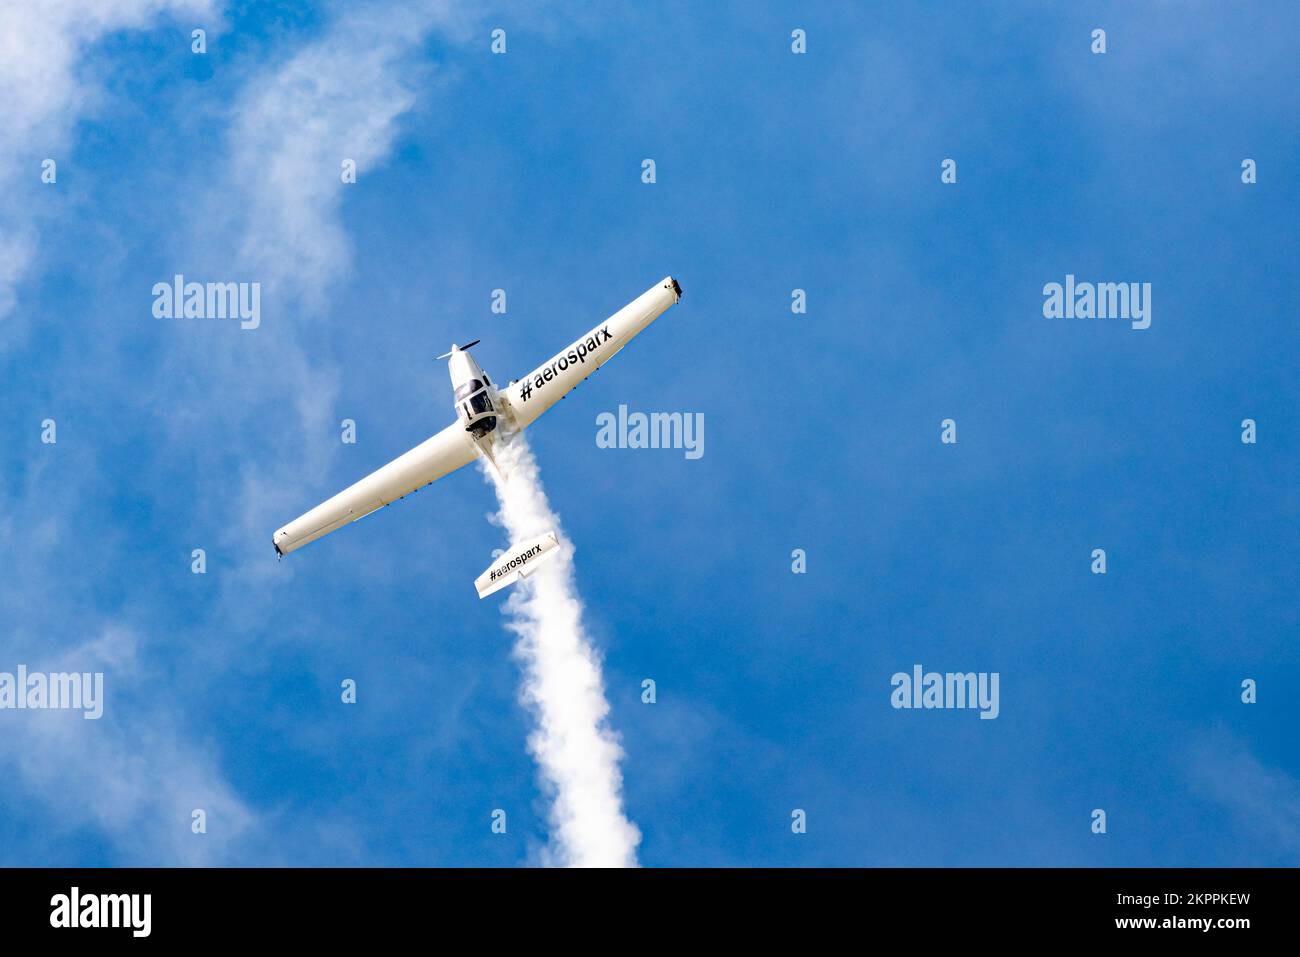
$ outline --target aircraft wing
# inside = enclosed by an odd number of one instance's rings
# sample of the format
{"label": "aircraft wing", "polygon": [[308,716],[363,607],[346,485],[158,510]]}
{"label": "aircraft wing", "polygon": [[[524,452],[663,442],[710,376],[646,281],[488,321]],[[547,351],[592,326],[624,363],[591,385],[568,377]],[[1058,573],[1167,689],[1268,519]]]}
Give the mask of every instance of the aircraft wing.
{"label": "aircraft wing", "polygon": [[455,422],[427,440],[276,531],[272,541],[279,555],[287,554],[416,490],[473,461],[478,452],[461,422]]}
{"label": "aircraft wing", "polygon": [[523,429],[611,358],[660,315],[681,299],[682,291],[677,279],[668,276],[542,365],[503,390],[518,428]]}

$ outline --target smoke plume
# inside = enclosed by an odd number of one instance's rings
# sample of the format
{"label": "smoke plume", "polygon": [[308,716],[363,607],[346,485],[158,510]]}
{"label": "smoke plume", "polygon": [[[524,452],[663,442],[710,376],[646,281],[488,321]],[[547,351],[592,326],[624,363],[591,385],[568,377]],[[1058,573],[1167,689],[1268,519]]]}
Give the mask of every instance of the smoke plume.
{"label": "smoke plume", "polygon": [[535,460],[522,433],[517,433],[496,444],[495,456],[507,482],[486,467],[501,505],[495,520],[506,529],[511,543],[555,530],[560,541],[556,553],[516,586],[503,608],[510,629],[518,638],[513,652],[523,667],[522,700],[538,721],[527,746],[539,765],[544,787],[551,800],[552,847],[546,851],[546,863],[588,867],[635,866],[640,832],[623,814],[619,763],[624,753],[606,721],[610,709],[604,694],[599,658],[583,631],[583,607],[575,589],[571,544],[565,539],[543,489]]}

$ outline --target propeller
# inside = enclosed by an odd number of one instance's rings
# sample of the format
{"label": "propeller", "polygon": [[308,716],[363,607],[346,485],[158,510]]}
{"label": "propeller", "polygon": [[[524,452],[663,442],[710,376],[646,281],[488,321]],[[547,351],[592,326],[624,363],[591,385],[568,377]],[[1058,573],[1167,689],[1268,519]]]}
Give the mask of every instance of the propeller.
{"label": "propeller", "polygon": [[466,351],[480,343],[481,339],[476,339],[463,346],[458,346],[453,343],[451,351],[437,357],[438,360],[445,359],[451,356],[456,351]]}

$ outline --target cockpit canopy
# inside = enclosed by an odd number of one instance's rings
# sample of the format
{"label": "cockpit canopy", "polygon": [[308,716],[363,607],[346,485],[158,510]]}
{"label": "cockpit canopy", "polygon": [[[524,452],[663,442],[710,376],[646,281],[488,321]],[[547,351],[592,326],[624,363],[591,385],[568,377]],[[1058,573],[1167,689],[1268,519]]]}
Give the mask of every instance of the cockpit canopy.
{"label": "cockpit canopy", "polygon": [[471,378],[455,389],[455,396],[458,406],[458,413],[466,420],[466,430],[481,436],[496,428],[496,414],[486,384],[478,378]]}
{"label": "cockpit canopy", "polygon": [[455,397],[457,401],[464,399],[473,393],[484,388],[485,383],[476,378],[471,378],[458,386],[455,390]]}

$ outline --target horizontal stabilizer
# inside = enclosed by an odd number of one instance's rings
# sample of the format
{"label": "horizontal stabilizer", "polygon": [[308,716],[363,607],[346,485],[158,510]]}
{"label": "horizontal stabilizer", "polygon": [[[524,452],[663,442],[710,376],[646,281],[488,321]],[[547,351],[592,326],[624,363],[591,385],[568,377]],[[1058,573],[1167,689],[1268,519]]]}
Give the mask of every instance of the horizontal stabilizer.
{"label": "horizontal stabilizer", "polygon": [[553,530],[538,537],[513,545],[499,556],[474,582],[480,598],[484,598],[516,582],[522,577],[526,577],[558,547],[558,539]]}

